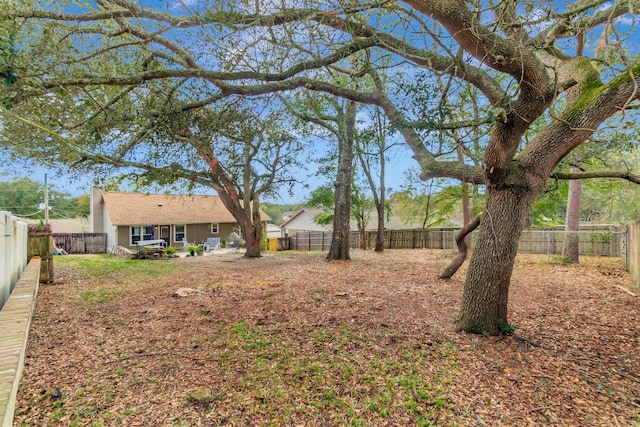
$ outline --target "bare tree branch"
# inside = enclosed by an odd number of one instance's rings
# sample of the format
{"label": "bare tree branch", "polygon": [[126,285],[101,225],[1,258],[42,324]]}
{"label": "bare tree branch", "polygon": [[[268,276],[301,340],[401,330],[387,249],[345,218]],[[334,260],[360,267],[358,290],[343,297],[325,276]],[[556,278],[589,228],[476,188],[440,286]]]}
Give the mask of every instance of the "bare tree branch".
{"label": "bare tree branch", "polygon": [[571,172],[556,172],[551,175],[552,178],[566,180],[604,178],[614,178],[627,180],[636,184],[640,184],[640,175],[634,174],[627,170],[628,171],[597,170],[599,171]]}
{"label": "bare tree branch", "polygon": [[465,237],[477,228],[480,224],[482,212],[474,217],[471,221],[463,226],[456,235],[456,242],[458,249],[458,253],[454,259],[439,276],[442,279],[449,279],[456,273],[467,257],[468,249],[465,239]]}

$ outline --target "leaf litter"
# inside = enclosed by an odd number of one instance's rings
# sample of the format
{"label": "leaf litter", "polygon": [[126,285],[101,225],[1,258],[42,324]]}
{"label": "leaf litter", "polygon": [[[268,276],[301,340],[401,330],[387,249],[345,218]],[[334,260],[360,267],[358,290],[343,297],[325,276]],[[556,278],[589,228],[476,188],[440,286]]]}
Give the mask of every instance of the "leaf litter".
{"label": "leaf litter", "polygon": [[[160,263],[176,263],[181,269],[169,270],[156,277],[137,280],[124,270],[98,279],[67,263],[56,264],[56,283],[40,287],[16,409],[15,426],[165,426],[268,425],[323,426],[338,425],[511,426],[529,425],[578,426],[640,426],[640,299],[619,259],[583,257],[578,265],[546,264],[546,257],[518,255],[510,289],[509,322],[517,328],[512,335],[489,337],[455,332],[454,323],[463,290],[464,268],[449,282],[436,278],[450,259],[429,250],[391,250],[380,253],[357,250],[349,262],[324,262],[324,254],[279,253],[248,260],[237,254],[156,261],[140,260],[153,270]],[[184,298],[173,295],[181,288],[191,289]]]}

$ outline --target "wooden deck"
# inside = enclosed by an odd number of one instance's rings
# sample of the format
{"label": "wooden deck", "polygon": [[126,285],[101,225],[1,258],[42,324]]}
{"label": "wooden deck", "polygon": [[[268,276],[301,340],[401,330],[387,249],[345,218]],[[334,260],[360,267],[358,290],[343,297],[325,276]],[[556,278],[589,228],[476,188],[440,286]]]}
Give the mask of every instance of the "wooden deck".
{"label": "wooden deck", "polygon": [[39,283],[41,262],[39,258],[32,258],[16,284],[9,298],[0,312],[0,427],[9,427],[13,426],[13,418],[17,393],[23,368],[28,336]]}

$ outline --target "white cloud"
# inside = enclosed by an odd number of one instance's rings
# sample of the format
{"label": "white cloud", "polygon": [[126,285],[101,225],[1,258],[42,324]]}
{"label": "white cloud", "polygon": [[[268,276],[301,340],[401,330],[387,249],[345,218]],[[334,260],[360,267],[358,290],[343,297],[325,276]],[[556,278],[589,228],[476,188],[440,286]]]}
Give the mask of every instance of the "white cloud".
{"label": "white cloud", "polygon": [[192,8],[198,5],[198,0],[176,0],[175,2],[171,3],[169,7],[171,10],[184,9],[186,12],[191,13]]}

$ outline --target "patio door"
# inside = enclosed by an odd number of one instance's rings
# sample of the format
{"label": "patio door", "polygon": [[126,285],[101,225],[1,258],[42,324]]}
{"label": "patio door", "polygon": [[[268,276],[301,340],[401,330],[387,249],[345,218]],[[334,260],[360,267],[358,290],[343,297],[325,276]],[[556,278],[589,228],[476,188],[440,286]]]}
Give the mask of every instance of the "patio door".
{"label": "patio door", "polygon": [[170,241],[170,226],[168,225],[161,225],[159,228],[159,239],[160,239],[164,240],[167,246],[170,246],[171,242]]}

